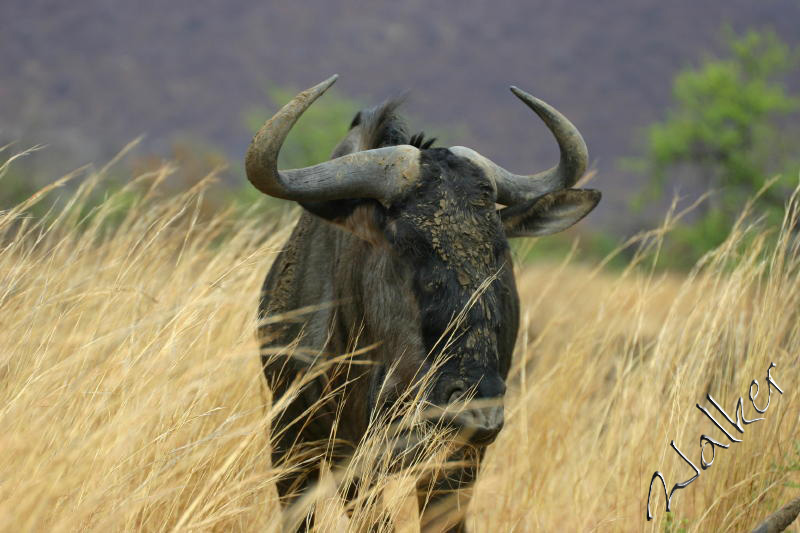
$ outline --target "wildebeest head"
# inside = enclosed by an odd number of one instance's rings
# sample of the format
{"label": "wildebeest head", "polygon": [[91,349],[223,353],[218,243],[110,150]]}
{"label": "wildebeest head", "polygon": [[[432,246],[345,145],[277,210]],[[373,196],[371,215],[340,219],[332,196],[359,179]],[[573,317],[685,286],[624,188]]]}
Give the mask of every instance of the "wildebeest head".
{"label": "wildebeest head", "polygon": [[373,375],[368,410],[391,402],[423,375],[429,376],[424,398],[435,406],[448,407],[467,397],[476,402],[452,416],[446,408],[442,415],[469,430],[475,442],[489,442],[503,426],[502,398],[518,326],[518,301],[508,243],[510,237],[547,235],[567,228],[589,213],[601,199],[598,191],[571,188],[585,171],[588,153],[578,130],[554,108],[518,89],[511,90],[546,123],[560,145],[561,157],[558,166],[535,175],[516,175],[466,147],[435,148],[420,135],[409,137],[391,102],[359,113],[329,161],[305,168],[278,171],[277,156],[284,139],[300,115],[335,81],[334,77],[296,96],[262,127],[253,140],[246,158],[247,177],[259,190],[271,196],[296,201],[311,212],[355,234],[373,253],[365,254],[365,264],[352,265],[353,286],[362,286],[358,310],[374,324],[373,337],[396,340]]}

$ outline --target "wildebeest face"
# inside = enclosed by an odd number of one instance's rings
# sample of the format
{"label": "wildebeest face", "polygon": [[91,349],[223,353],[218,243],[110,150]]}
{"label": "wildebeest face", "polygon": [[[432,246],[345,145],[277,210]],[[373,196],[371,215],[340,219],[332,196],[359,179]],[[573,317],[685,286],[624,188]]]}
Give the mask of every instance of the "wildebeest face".
{"label": "wildebeest face", "polygon": [[[365,279],[353,281],[352,286],[364,286],[368,294],[359,298],[366,313],[380,322],[372,333],[388,346],[379,353],[381,370],[372,377],[369,412],[394,405],[396,400],[425,382],[424,399],[435,407],[456,407],[453,422],[464,427],[473,440],[490,441],[503,426],[502,398],[518,324],[518,303],[509,249],[493,183],[479,166],[443,147],[420,150],[419,177],[414,187],[388,205],[368,200],[304,203],[304,207],[359,237],[372,249],[373,265],[363,266]],[[357,143],[360,136],[357,122],[340,147]],[[473,408],[451,404],[469,398]]]}
{"label": "wildebeest face", "polygon": [[491,439],[503,425],[501,400],[517,326],[517,295],[513,280],[511,259],[501,220],[495,207],[495,192],[492,183],[477,166],[444,148],[423,150],[420,156],[420,178],[417,187],[382,211],[379,217],[383,233],[391,251],[410,273],[408,280],[417,307],[418,333],[424,352],[405,354],[407,360],[400,363],[402,381],[421,377],[421,370],[434,368],[434,376],[428,378],[427,398],[433,405],[444,406],[467,397],[485,402],[481,408],[462,411],[457,421],[473,425],[474,437]]}

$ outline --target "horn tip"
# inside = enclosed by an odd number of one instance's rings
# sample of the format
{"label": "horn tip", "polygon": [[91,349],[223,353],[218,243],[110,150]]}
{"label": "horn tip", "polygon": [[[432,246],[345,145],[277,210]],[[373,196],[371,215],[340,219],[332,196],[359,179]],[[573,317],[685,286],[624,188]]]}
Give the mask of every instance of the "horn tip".
{"label": "horn tip", "polygon": [[527,92],[513,85],[509,87],[511,92],[521,100],[524,102],[533,102],[539,104],[541,101]]}
{"label": "horn tip", "polygon": [[318,85],[325,88],[323,89],[325,90],[327,89],[336,82],[339,76],[338,74],[334,74],[328,78]]}
{"label": "horn tip", "polygon": [[325,92],[336,82],[338,78],[338,74],[335,74],[321,82],[308,89],[301,94],[313,95],[314,100]]}
{"label": "horn tip", "polygon": [[308,102],[309,104],[327,91],[338,79],[338,74],[334,74],[325,80],[299,94],[298,96],[310,97],[312,99]]}

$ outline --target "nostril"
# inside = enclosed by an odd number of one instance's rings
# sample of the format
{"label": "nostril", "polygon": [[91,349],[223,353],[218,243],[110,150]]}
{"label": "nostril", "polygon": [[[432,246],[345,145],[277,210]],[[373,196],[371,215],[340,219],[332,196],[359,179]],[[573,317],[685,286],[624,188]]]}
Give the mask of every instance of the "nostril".
{"label": "nostril", "polygon": [[500,383],[498,396],[502,396],[501,397],[505,395],[507,388],[505,383],[506,382],[501,380]]}
{"label": "nostril", "polygon": [[456,387],[452,388],[447,396],[448,399],[446,403],[451,404],[461,400],[464,395],[464,389],[460,387]]}

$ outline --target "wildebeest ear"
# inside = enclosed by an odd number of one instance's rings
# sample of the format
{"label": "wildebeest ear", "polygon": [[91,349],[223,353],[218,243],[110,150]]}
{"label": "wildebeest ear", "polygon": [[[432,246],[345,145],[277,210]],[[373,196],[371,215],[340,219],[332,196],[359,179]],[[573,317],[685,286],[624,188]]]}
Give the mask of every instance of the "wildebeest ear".
{"label": "wildebeest ear", "polygon": [[375,200],[367,199],[347,199],[322,202],[304,202],[300,203],[306,210],[351,233],[363,240],[376,245],[385,242],[383,227],[384,214],[382,205]]}
{"label": "wildebeest ear", "polygon": [[556,233],[566,229],[573,225],[594,209],[602,197],[600,191],[589,189],[565,189],[543,195],[533,200],[499,210],[499,212],[507,238],[541,236]]}

